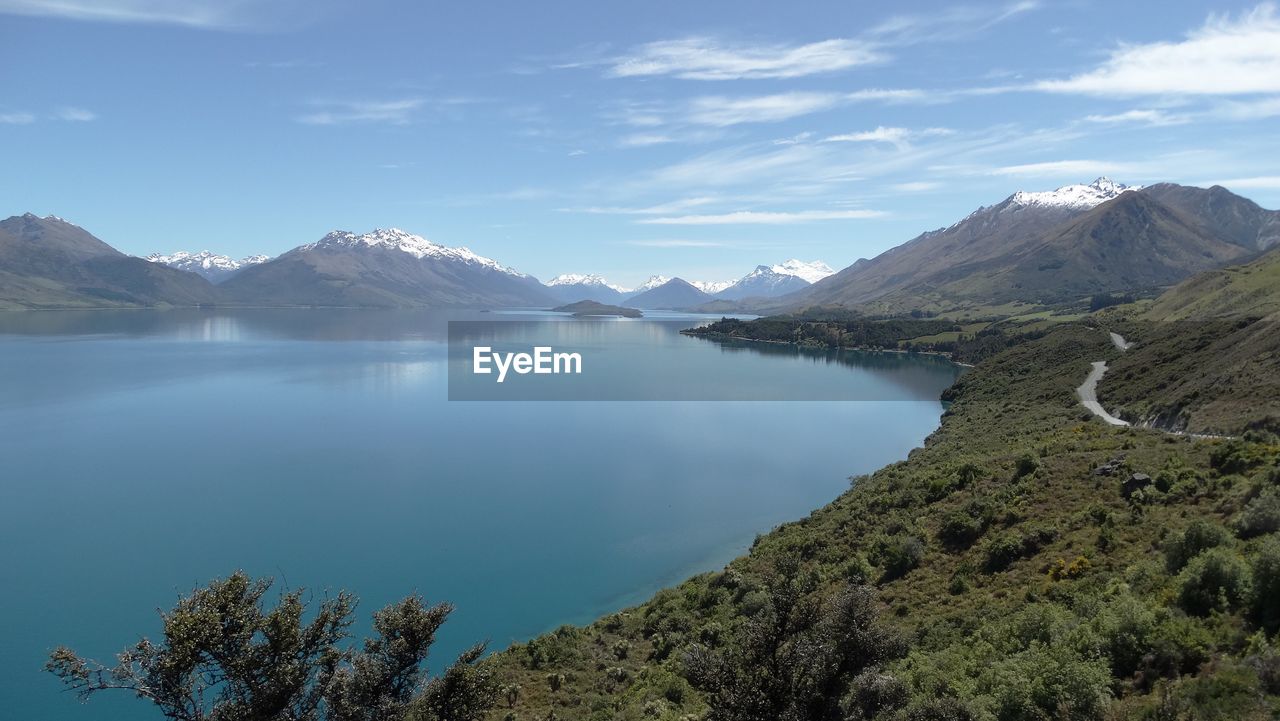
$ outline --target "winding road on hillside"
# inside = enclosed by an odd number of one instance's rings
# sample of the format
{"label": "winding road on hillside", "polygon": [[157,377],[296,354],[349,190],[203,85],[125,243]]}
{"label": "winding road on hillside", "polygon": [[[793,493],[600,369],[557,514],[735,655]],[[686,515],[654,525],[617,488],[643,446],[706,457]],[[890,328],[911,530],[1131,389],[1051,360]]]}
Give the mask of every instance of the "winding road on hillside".
{"label": "winding road on hillside", "polygon": [[[1106,360],[1093,362],[1091,371],[1077,391],[1081,403],[1088,409],[1107,423],[1116,426],[1130,426],[1129,422],[1112,415],[1104,409],[1098,400],[1096,391],[1099,382],[1108,369]],[[1122,352],[1126,351],[1134,345],[1127,341],[1118,333],[1110,332],[1111,341]]]}

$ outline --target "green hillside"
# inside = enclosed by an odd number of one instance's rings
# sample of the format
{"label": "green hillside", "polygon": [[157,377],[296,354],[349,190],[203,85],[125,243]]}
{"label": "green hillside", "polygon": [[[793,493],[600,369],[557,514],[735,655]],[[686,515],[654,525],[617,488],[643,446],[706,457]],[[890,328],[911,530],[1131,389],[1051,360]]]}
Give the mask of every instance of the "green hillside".
{"label": "green hillside", "polygon": [[1219,318],[1231,316],[1265,316],[1280,312],[1280,248],[1275,248],[1253,262],[1243,265],[1205,272],[1189,279],[1162,295],[1145,316],[1151,320],[1170,321],[1193,319]]}
{"label": "green hillside", "polygon": [[[941,427],[906,460],[853,480],[850,490],[820,510],[760,537],[746,556],[584,628],[567,627],[512,648],[491,659],[511,702],[493,719],[710,719],[791,718],[892,719],[1268,719],[1280,714],[1280,652],[1274,646],[1280,617],[1280,442],[1266,407],[1253,405],[1251,382],[1220,382],[1180,397],[1179,414],[1240,438],[1208,439],[1101,423],[1078,404],[1074,391],[1097,359],[1113,363],[1099,395],[1108,408],[1140,389],[1171,388],[1188,369],[1155,360],[1182,356],[1227,380],[1245,369],[1280,377],[1280,340],[1263,321],[1220,324],[1143,324],[1110,312],[1015,339],[1011,347],[981,362],[952,388]],[[865,655],[839,656],[828,612],[861,588],[875,589],[873,612],[843,616]],[[1246,367],[1212,349],[1245,341]],[[1138,345],[1123,355],[1109,340],[1106,329],[1118,329]],[[755,672],[770,654],[789,663]]]}

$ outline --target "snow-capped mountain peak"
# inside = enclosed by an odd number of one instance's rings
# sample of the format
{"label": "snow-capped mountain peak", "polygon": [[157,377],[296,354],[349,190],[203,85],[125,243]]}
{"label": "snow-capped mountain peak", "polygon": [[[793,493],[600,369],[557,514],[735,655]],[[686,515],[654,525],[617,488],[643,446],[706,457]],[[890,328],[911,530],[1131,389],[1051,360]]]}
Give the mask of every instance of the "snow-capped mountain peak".
{"label": "snow-capped mountain peak", "polygon": [[225,279],[247,267],[260,264],[271,259],[266,255],[254,255],[237,260],[228,256],[214,253],[207,250],[198,252],[178,251],[169,254],[155,253],[146,256],[146,260],[200,275],[215,283]]}
{"label": "snow-capped mountain peak", "polygon": [[581,285],[590,286],[596,286],[610,289],[621,293],[628,291],[625,288],[608,282],[600,275],[596,274],[570,274],[559,275],[546,282],[547,286]]}
{"label": "snow-capped mountain peak", "polygon": [[477,254],[465,247],[450,247],[435,243],[421,236],[397,228],[379,229],[363,234],[356,234],[348,231],[334,230],[318,241],[302,246],[297,250],[305,252],[317,250],[351,248],[376,248],[400,251],[419,259],[432,258],[484,267],[513,276],[524,277],[528,276],[493,260]]}
{"label": "snow-capped mountain peak", "polygon": [[796,259],[790,259],[780,264],[772,266],[768,269],[775,273],[798,277],[812,284],[837,272],[820,259],[810,262],[800,261]]}
{"label": "snow-capped mountain peak", "polygon": [[1100,177],[1085,186],[1079,184],[1064,186],[1052,191],[1031,192],[1027,191],[1018,191],[1010,199],[1015,205],[1027,206],[1081,208],[1090,208],[1115,198],[1125,192],[1140,189],[1140,186],[1128,186],[1104,177]]}
{"label": "snow-capped mountain peak", "polygon": [[641,293],[663,285],[670,281],[670,278],[660,275],[653,275],[643,283],[634,289],[634,293]]}
{"label": "snow-capped mountain peak", "polygon": [[714,294],[724,290],[732,285],[737,281],[689,281],[692,286],[705,293],[710,294]]}

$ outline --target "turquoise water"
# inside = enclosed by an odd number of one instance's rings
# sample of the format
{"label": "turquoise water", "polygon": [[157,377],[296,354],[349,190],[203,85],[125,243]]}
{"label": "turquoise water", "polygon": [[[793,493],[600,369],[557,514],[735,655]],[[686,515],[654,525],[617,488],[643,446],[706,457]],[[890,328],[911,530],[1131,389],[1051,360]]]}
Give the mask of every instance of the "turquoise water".
{"label": "turquoise water", "polygon": [[[956,376],[955,368],[937,359],[894,354],[804,353],[780,346],[724,347],[677,333],[707,319],[673,314],[636,321],[580,321],[543,314],[266,310],[0,313],[0,640],[0,717],[95,721],[158,718],[145,703],[121,695],[80,704],[40,669],[47,652],[59,643],[104,660],[142,635],[158,633],[157,613],[193,586],[241,568],[294,587],[353,590],[361,599],[360,616],[412,592],[458,605],[433,655],[438,665],[475,640],[489,639],[495,649],[566,623],[584,622],[632,603],[691,574],[720,567],[775,524],[803,516],[847,488],[848,478],[901,458],[936,427],[941,409],[936,397]],[[547,329],[558,338],[593,337],[591,356],[621,374],[633,363],[664,363],[667,392],[706,380],[683,369],[715,367],[718,386],[771,384],[785,390],[770,397],[876,397],[875,401],[460,402],[447,400],[447,320],[512,320],[580,324]]]}

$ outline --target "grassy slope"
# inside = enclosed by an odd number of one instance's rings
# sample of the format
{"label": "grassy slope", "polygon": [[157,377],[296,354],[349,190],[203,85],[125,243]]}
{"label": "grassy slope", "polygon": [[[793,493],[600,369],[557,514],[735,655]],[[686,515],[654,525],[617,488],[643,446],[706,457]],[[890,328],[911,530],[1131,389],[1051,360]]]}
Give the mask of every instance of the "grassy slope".
{"label": "grassy slope", "polygon": [[1207,272],[1196,276],[1170,290],[1159,298],[1146,315],[1150,320],[1173,321],[1247,315],[1264,316],[1280,312],[1280,293],[1275,289],[1280,288],[1280,247],[1248,264]]}
{"label": "grassy slope", "polygon": [[[1181,581],[1165,564],[1161,548],[1196,519],[1225,529],[1252,498],[1278,482],[1280,449],[1272,440],[1235,446],[1146,430],[1107,427],[1080,409],[1073,392],[1094,360],[1119,356],[1102,330],[1071,322],[985,361],[960,380],[941,428],[907,460],[855,481],[851,490],[807,518],[769,532],[723,573],[705,574],[585,628],[567,628],[507,650],[492,659],[505,683],[521,687],[514,708],[493,717],[581,719],[679,719],[705,711],[700,695],[681,677],[684,653],[693,643],[719,644],[753,610],[760,578],[781,556],[798,555],[828,583],[864,577],[877,584],[886,617],[914,637],[911,654],[888,670],[906,682],[916,705],[943,696],[957,697],[979,718],[1126,718],[1186,712],[1189,718],[1267,718],[1280,711],[1276,697],[1265,695],[1258,669],[1275,656],[1261,652],[1238,598],[1210,616],[1188,616],[1176,604]],[[1125,469],[1157,476],[1167,492],[1150,489],[1135,502],[1122,497],[1119,477],[1094,476],[1093,468],[1123,453]],[[1237,559],[1256,556],[1259,540],[1230,538],[1225,552]],[[1141,328],[1125,329],[1153,351],[1178,339],[1135,335]],[[1053,581],[1048,574],[1059,563],[1074,565],[1079,577]],[[900,561],[915,539],[923,545],[916,568]],[[547,677],[563,677],[563,686],[553,693]],[[895,577],[895,563],[908,571]]]}

